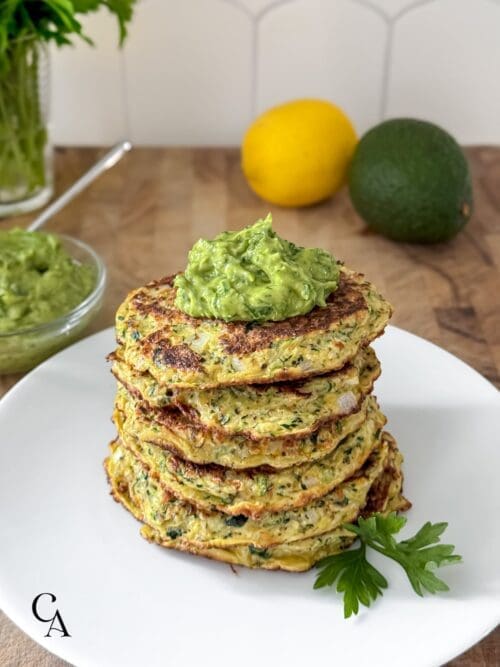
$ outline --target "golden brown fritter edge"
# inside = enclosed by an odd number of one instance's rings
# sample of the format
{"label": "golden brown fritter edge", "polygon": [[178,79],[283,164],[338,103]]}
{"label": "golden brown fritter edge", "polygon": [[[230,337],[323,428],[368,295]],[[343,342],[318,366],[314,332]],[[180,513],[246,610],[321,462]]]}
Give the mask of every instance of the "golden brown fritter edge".
{"label": "golden brown fritter edge", "polygon": [[[333,490],[333,486],[327,491],[320,491],[312,489],[304,489],[294,502],[290,501],[286,506],[278,507],[275,501],[261,507],[256,507],[257,503],[250,500],[240,502],[234,507],[230,504],[214,499],[211,503],[198,501],[191,493],[187,498],[185,492],[168,483],[147,461],[129,435],[121,433],[117,441],[137,459],[145,470],[167,494],[191,505],[200,511],[218,511],[233,516],[246,516],[253,519],[257,519],[268,512],[276,513],[302,507],[320,498]],[[199,464],[183,460],[172,454],[172,466],[175,471],[182,469],[182,480],[185,476],[198,477],[209,477],[212,484],[224,483],[225,472],[229,468],[216,464]],[[380,421],[377,425],[378,430],[369,448],[364,452],[363,456],[356,460],[357,470],[363,467],[382,439],[381,431],[387,420],[380,412]],[[260,466],[237,471],[238,475],[258,477],[264,474],[270,475],[283,473],[285,469],[269,471]],[[351,472],[344,475],[335,486],[340,484],[357,473],[351,467]],[[345,437],[355,436],[356,430]],[[335,448],[327,457],[335,452]]]}
{"label": "golden brown fritter edge", "polygon": [[[236,434],[227,432],[222,428],[205,425],[200,419],[195,409],[185,406],[179,408],[173,407],[157,408],[148,404],[138,390],[111,371],[116,379],[128,392],[136,404],[136,409],[142,417],[177,432],[196,432],[199,438],[200,434],[210,434],[220,439],[229,439],[233,437],[243,437],[256,442],[268,442],[278,439],[270,436],[259,437],[247,431]],[[379,365],[374,371],[355,404],[346,412],[331,418],[327,417],[316,421],[307,431],[280,437],[279,439],[285,441],[298,441],[303,439],[327,425],[333,425],[342,419],[359,411],[366,397],[372,393],[376,380],[380,377],[381,369]],[[153,444],[163,447],[182,458],[187,459],[180,450],[170,443],[158,440],[152,440]],[[287,383],[288,387],[285,391],[289,389],[291,383]],[[305,380],[299,380],[301,384]]]}
{"label": "golden brown fritter edge", "polygon": [[[251,564],[243,563],[229,549],[209,548],[203,549],[198,546],[185,544],[181,546],[174,541],[162,538],[147,526],[142,515],[137,507],[133,505],[129,498],[126,502],[128,488],[114,488],[114,484],[108,473],[106,465],[107,458],[104,462],[104,470],[111,489],[110,494],[116,502],[120,504],[126,509],[142,524],[141,535],[149,541],[170,549],[174,549],[233,565],[272,570],[284,570],[292,572],[302,572],[312,568],[319,558],[315,562],[299,564],[291,567],[287,562],[277,560],[270,563],[266,561]],[[375,512],[387,513],[393,511],[402,512],[411,508],[411,504],[403,495],[403,487],[404,477],[401,467],[403,459],[395,440],[388,432],[383,432],[383,439],[389,445],[390,453],[383,471],[379,478],[370,489],[365,507],[360,510],[359,516],[367,517]],[[355,539],[345,534],[340,540],[340,546],[334,553],[347,549]]]}
{"label": "golden brown fritter edge", "polygon": [[[134,328],[134,318],[146,319],[150,314],[156,321],[156,329],[143,338],[135,339],[137,350],[134,355],[145,360],[154,367],[174,369],[187,375],[185,380],[175,379],[175,385],[181,387],[191,387],[197,384],[206,388],[251,383],[265,384],[307,378],[318,374],[318,367],[310,369],[292,366],[266,374],[241,377],[235,372],[235,377],[224,376],[224,380],[205,377],[204,358],[184,342],[173,343],[169,333],[177,326],[189,325],[194,329],[209,324],[212,329],[212,335],[221,342],[221,351],[238,358],[250,360],[253,354],[273,347],[273,343],[289,340],[303,340],[311,333],[323,334],[332,333],[334,323],[349,319],[345,324],[355,331],[369,317],[370,309],[365,292],[375,291],[385,312],[384,322],[379,329],[370,331],[358,340],[354,351],[329,367],[329,371],[338,370],[356,355],[358,351],[382,335],[393,311],[392,307],[361,274],[343,268],[337,290],[329,296],[325,307],[317,307],[305,315],[297,316],[278,322],[226,322],[222,320],[190,317],[175,307],[175,290],[173,286],[175,275],[151,282],[131,292],[119,308],[119,320],[123,320],[120,328]],[[165,286],[173,288],[161,294],[161,301],[147,290]],[[125,344],[125,339],[120,337],[117,323],[117,345]],[[335,346],[341,349],[346,345],[340,340],[335,340]]]}
{"label": "golden brown fritter edge", "polygon": [[[326,307],[316,307],[305,315],[296,316],[277,322],[270,321],[261,323],[247,322],[226,322],[222,320],[212,319],[222,329],[221,340],[226,353],[245,356],[250,353],[269,347],[271,342],[280,338],[293,338],[317,331],[326,331],[334,323],[368,309],[363,295],[359,290],[359,283],[345,274],[341,274],[338,287],[327,299]],[[201,318],[193,318],[175,307],[175,290],[166,294],[167,308],[159,304],[157,300],[148,298],[149,294],[139,288],[133,295],[130,301],[136,312],[143,316],[153,314],[160,317],[169,315],[169,322],[188,322],[196,326]],[[165,347],[160,353],[166,355],[165,363],[184,368],[194,367],[198,361],[180,350],[171,352]],[[176,274],[146,284],[145,289],[161,286],[173,287]],[[144,354],[152,351],[145,347]],[[354,274],[360,279],[363,274]],[[159,343],[155,338],[151,343]]]}

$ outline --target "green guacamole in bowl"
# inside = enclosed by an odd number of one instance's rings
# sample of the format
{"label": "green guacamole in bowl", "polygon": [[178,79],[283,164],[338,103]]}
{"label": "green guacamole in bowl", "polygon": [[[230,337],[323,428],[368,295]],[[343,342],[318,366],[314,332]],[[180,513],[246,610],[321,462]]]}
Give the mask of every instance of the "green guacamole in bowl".
{"label": "green guacamole in bowl", "polygon": [[105,283],[105,269],[101,260],[90,247],[78,240],[52,234],[14,229],[0,232],[0,373],[4,374],[28,370],[78,337],[100,307]]}

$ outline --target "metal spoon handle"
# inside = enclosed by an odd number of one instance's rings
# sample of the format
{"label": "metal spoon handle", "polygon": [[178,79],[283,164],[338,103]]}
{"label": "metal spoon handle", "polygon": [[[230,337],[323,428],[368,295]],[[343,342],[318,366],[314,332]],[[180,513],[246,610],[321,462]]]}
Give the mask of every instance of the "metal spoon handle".
{"label": "metal spoon handle", "polygon": [[44,210],[28,227],[28,231],[34,231],[40,228],[50,218],[62,209],[68,203],[96,179],[101,174],[115,165],[132,147],[130,141],[123,141],[116,145],[106,154],[57,199]]}

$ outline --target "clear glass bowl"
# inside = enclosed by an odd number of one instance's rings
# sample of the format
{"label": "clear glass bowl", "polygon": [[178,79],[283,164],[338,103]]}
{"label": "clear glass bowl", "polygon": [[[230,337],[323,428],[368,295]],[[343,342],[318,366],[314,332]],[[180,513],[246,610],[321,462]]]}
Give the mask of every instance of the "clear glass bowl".
{"label": "clear glass bowl", "polygon": [[76,340],[84,331],[101,308],[106,282],[106,269],[104,263],[91,247],[81,241],[65,235],[59,235],[65,249],[77,262],[89,264],[95,268],[96,282],[93,291],[77,306],[66,314],[47,323],[0,335],[0,375],[28,371],[53,354]]}

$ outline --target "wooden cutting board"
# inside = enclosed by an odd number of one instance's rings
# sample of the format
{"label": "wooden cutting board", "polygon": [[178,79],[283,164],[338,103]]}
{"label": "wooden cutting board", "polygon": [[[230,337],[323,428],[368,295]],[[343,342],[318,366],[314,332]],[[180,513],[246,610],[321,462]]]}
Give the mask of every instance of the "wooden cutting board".
{"label": "wooden cutting board", "polygon": [[[90,333],[112,325],[115,310],[127,291],[153,278],[179,271],[184,266],[187,251],[200,236],[211,237],[223,230],[241,228],[272,210],[278,233],[301,245],[324,247],[353,267],[365,273],[395,306],[394,324],[435,342],[467,362],[500,388],[500,148],[480,147],[467,150],[474,177],[475,213],[469,225],[457,238],[445,245],[425,247],[394,243],[367,231],[353,210],[345,191],[326,203],[302,210],[281,209],[262,202],[250,191],[241,175],[237,149],[136,149],[49,223],[50,230],[75,236],[92,245],[105,260],[109,273],[109,284],[102,312],[90,328]],[[67,664],[43,650],[0,613],[0,666],[5,667],[53,667]],[[72,148],[56,151],[56,180],[58,192],[63,191],[104,152],[100,149]],[[450,663],[454,667],[488,667],[500,664],[500,633],[499,628],[477,646]],[[0,378],[0,397],[20,376]],[[27,225],[27,217],[0,222],[0,228]]]}

